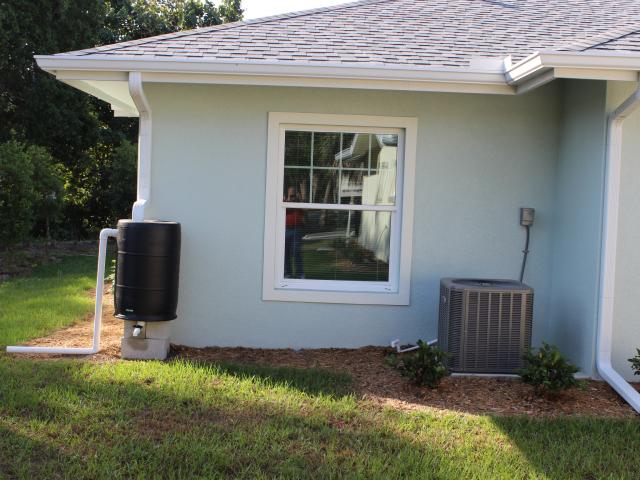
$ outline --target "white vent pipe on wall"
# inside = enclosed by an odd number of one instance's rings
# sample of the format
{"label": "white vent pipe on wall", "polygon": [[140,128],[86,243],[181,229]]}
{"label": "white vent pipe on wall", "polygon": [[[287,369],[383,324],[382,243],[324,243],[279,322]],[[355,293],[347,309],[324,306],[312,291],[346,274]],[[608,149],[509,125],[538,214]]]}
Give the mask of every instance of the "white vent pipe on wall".
{"label": "white vent pipe on wall", "polygon": [[10,353],[66,354],[87,355],[97,353],[100,347],[100,337],[105,271],[106,253],[108,238],[117,236],[117,229],[106,228],[100,232],[99,241],[99,249],[97,271],[95,305],[94,317],[93,338],[92,347],[84,348],[70,347],[72,348],[58,347],[13,346],[8,346],[6,350]]}
{"label": "white vent pipe on wall", "polygon": [[614,303],[616,258],[618,227],[622,149],[622,129],[624,120],[640,106],[640,82],[634,93],[621,104],[608,118],[604,207],[604,217],[602,229],[602,239],[600,293],[599,303],[596,366],[599,375],[613,387],[636,411],[640,413],[640,394],[617,372],[612,368],[611,357],[613,337]]}

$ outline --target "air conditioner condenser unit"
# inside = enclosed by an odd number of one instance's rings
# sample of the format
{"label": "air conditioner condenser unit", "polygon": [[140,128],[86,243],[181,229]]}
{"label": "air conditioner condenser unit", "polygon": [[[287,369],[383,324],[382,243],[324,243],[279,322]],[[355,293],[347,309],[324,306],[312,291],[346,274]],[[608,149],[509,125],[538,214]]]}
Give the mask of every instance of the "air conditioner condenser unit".
{"label": "air conditioner condenser unit", "polygon": [[523,366],[523,356],[531,345],[533,310],[533,289],[525,284],[511,280],[470,279],[443,278],[440,287],[440,296],[438,346],[451,355],[448,361],[448,368],[454,372],[477,373],[499,373],[512,374],[517,373]]}

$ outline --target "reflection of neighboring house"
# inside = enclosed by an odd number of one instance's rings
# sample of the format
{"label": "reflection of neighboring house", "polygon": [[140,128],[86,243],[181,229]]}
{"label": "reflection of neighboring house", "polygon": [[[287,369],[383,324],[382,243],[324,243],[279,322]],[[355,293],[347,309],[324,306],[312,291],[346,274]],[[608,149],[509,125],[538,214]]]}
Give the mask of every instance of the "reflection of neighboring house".
{"label": "reflection of neighboring house", "polygon": [[[385,205],[394,204],[396,189],[397,141],[395,136],[356,134],[350,146],[336,155],[336,161],[341,161],[340,165],[366,165],[360,170],[342,172],[339,193],[341,198],[348,197],[361,197],[361,204],[374,205]],[[389,213],[372,211],[363,211],[358,234],[358,243],[363,247],[373,252],[376,258],[385,262],[389,262],[389,236],[384,234],[390,229]],[[354,234],[350,221],[344,234],[348,237]],[[372,142],[371,149],[368,144]]]}
{"label": "reflection of neighboring house", "polygon": [[[383,146],[378,154],[377,173],[364,177],[362,199],[363,203],[372,205],[379,204],[393,204],[395,199],[396,185],[397,146]],[[363,211],[358,243],[374,252],[377,259],[387,262],[389,261],[389,236],[384,234],[390,227],[390,217],[387,212]]]}

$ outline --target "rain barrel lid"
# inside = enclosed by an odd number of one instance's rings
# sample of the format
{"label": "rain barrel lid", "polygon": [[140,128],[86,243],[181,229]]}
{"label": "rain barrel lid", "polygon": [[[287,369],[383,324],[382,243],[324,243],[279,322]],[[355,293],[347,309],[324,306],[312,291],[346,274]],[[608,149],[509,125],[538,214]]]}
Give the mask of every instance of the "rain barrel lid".
{"label": "rain barrel lid", "polygon": [[172,221],[158,220],[145,220],[137,221],[130,219],[122,219],[118,221],[118,225],[123,224],[121,225],[136,224],[160,224],[175,225],[179,225],[179,222]]}

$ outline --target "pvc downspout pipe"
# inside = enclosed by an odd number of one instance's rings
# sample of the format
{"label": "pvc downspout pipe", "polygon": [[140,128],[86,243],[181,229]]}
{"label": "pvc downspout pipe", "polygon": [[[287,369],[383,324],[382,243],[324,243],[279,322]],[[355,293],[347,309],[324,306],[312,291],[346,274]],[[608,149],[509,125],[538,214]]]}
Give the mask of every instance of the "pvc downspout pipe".
{"label": "pvc downspout pipe", "polygon": [[141,72],[129,72],[128,80],[129,92],[139,114],[138,162],[137,189],[137,198],[133,206],[132,217],[133,221],[143,221],[145,213],[145,206],[150,197],[150,180],[151,158],[152,138],[151,134],[152,130],[151,109],[143,89],[142,76]]}
{"label": "pvc downspout pipe", "polygon": [[615,278],[619,207],[621,169],[622,157],[622,129],[625,118],[635,111],[640,105],[640,83],[638,83],[635,92],[620,105],[608,118],[605,183],[604,214],[602,230],[602,242],[600,288],[600,294],[598,312],[598,323],[596,368],[599,375],[616,390],[633,409],[640,413],[640,393],[633,388],[620,374],[613,369],[611,361],[614,308]]}
{"label": "pvc downspout pipe", "polygon": [[49,354],[68,354],[85,355],[94,354],[98,352],[100,348],[100,340],[104,283],[106,255],[106,250],[108,238],[117,236],[117,229],[106,228],[101,230],[99,238],[99,249],[97,270],[96,289],[94,319],[92,347],[88,348],[81,348],[73,347],[69,348],[59,347],[12,346],[7,346],[6,351],[10,353],[26,353]]}

